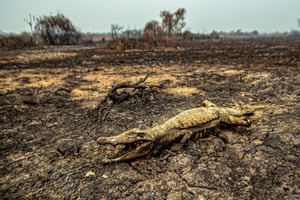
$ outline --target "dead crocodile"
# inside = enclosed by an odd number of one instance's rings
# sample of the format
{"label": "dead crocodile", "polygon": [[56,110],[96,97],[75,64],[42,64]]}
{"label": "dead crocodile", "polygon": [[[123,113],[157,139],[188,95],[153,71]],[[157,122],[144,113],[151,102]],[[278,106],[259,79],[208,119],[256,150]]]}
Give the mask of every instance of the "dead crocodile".
{"label": "dead crocodile", "polygon": [[105,158],[101,161],[104,163],[116,162],[129,160],[145,156],[149,154],[158,146],[172,142],[173,142],[179,138],[181,143],[186,142],[193,134],[201,132],[201,131],[215,127],[221,124],[245,126],[250,126],[251,122],[249,118],[256,110],[264,108],[264,106],[258,105],[252,105],[236,106],[232,108],[222,107],[218,107],[210,101],[205,100],[203,103],[203,107],[199,107],[184,111],[164,122],[164,123],[149,129],[143,130],[135,128],[124,132],[118,135],[109,137],[99,137],[97,140],[98,144],[104,145],[105,144],[110,144],[114,146],[119,145],[124,145],[130,148],[123,154],[119,156],[111,158]]}

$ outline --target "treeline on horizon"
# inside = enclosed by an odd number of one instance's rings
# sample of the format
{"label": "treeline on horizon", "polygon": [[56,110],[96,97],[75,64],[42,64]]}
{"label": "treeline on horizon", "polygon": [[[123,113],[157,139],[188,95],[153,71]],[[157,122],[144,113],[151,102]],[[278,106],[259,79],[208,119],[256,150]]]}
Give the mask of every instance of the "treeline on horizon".
{"label": "treeline on horizon", "polygon": [[[207,39],[234,38],[239,39],[248,38],[284,36],[287,37],[300,37],[300,31],[294,30],[290,32],[271,34],[261,34],[256,30],[249,32],[244,32],[240,29],[228,33],[220,31],[221,32],[213,31],[209,34],[197,33],[193,33],[189,30],[185,29],[186,25],[185,18],[186,10],[183,8],[178,8],[174,13],[166,10],[160,12],[161,21],[151,20],[145,24],[144,30],[132,29],[126,29],[118,24],[112,24],[110,33],[103,34],[91,33],[83,33],[73,24],[71,20],[61,13],[57,13],[56,15],[46,15],[38,17],[29,14],[28,18],[23,20],[30,28],[30,33],[26,32],[16,35],[16,34],[0,36],[0,48],[24,48],[32,46],[45,45],[74,45],[83,44],[87,45],[96,44],[107,44],[108,48],[115,49],[126,49],[126,45],[131,48],[151,46],[156,46],[160,43],[163,43],[175,41],[194,41]],[[131,45],[128,43],[147,43],[147,45]],[[300,28],[300,19],[298,19],[298,24]]]}

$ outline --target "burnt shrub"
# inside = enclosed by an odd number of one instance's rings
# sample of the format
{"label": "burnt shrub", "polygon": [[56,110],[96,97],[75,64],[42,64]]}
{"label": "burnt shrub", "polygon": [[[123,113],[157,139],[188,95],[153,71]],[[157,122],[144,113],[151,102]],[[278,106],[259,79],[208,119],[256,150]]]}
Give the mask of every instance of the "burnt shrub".
{"label": "burnt shrub", "polygon": [[34,45],[33,44],[33,43],[30,35],[26,34],[20,34],[22,35],[18,35],[4,36],[0,37],[0,48],[3,49],[21,49],[26,48]]}
{"label": "burnt shrub", "polygon": [[35,25],[34,29],[34,33],[37,39],[42,42],[49,45],[67,45],[78,44],[80,39],[80,35],[79,31],[78,31],[70,20],[62,14],[58,14],[54,16],[45,16],[38,18],[37,22]]}

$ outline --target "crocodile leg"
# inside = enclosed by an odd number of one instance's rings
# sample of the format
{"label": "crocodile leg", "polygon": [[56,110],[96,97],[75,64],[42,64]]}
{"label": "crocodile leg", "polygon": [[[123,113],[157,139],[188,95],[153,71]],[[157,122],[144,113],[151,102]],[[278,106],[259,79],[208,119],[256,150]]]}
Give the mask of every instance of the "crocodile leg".
{"label": "crocodile leg", "polygon": [[180,142],[182,144],[186,143],[191,137],[193,134],[193,132],[191,131],[186,131],[183,136]]}
{"label": "crocodile leg", "polygon": [[226,115],[221,118],[221,122],[231,125],[249,126],[251,125],[251,121],[247,118],[243,117],[239,117],[231,115]]}

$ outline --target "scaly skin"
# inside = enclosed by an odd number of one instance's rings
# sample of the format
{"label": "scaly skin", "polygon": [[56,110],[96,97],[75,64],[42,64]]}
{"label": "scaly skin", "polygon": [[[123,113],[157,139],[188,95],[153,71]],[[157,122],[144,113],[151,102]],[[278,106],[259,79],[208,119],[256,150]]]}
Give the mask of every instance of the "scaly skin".
{"label": "scaly skin", "polygon": [[194,134],[201,131],[218,126],[221,123],[231,125],[250,126],[251,122],[247,117],[255,112],[256,110],[264,108],[264,106],[249,106],[229,108],[219,107],[207,100],[203,102],[204,107],[196,108],[184,111],[166,121],[162,124],[146,130],[132,129],[124,132],[119,135],[110,137],[99,137],[96,141],[100,144],[107,144],[116,145],[123,144],[128,145],[133,144],[137,144],[135,148],[129,150],[121,156],[114,158],[107,158],[103,159],[103,163],[117,162],[122,161],[129,160],[145,156],[151,153],[156,146],[163,146],[163,145],[174,141],[180,137],[182,144],[189,139]]}

